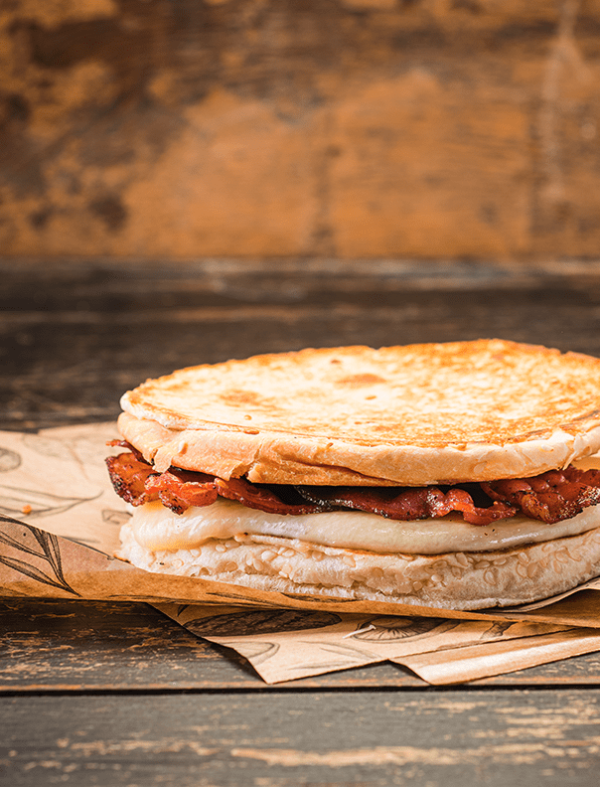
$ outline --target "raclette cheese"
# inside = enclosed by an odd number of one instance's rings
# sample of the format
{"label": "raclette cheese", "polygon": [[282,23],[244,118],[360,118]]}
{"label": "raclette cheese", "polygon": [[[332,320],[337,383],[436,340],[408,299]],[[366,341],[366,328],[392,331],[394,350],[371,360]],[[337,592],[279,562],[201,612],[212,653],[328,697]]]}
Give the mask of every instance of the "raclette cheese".
{"label": "raclette cheese", "polygon": [[600,527],[600,506],[591,506],[572,518],[551,525],[522,516],[498,521],[486,526],[469,525],[453,513],[443,518],[402,522],[359,511],[337,511],[295,516],[272,514],[247,508],[237,502],[220,498],[210,506],[190,508],[179,516],[156,501],[134,509],[131,525],[135,539],[139,545],[153,552],[195,549],[212,539],[226,540],[242,534],[263,535],[299,540],[320,545],[386,554],[409,554],[432,555],[454,552],[473,552],[494,551],[553,540],[582,533]]}

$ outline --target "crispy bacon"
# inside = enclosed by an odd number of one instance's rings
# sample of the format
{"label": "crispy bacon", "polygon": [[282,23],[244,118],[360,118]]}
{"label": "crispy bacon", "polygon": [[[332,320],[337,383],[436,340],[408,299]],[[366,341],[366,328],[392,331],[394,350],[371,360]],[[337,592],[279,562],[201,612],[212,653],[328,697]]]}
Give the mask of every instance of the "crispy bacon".
{"label": "crispy bacon", "polygon": [[184,471],[172,469],[165,472],[149,477],[145,486],[145,492],[148,497],[144,502],[159,499],[163,505],[180,514],[192,506],[202,507],[213,503],[217,500],[218,492],[214,477],[200,473],[191,473]]}
{"label": "crispy bacon", "polygon": [[515,506],[528,516],[550,524],[570,518],[581,512],[585,508],[600,503],[600,471],[596,470],[583,471],[570,466],[563,470],[550,471],[535,477],[526,479],[510,479],[481,483],[481,487],[491,499]]}
{"label": "crispy bacon", "polygon": [[[333,506],[309,503],[291,490],[290,498],[298,497],[298,502],[287,502],[268,488],[256,486],[244,479],[231,479],[227,481],[211,475],[172,468],[159,474],[140,456],[130,452],[106,459],[110,477],[116,492],[123,499],[134,506],[158,500],[179,515],[192,506],[205,506],[214,503],[218,496],[237,501],[247,507],[271,513],[288,514],[306,514],[324,510]],[[114,440],[113,445],[121,443]]]}
{"label": "crispy bacon", "polygon": [[137,506],[149,501],[146,491],[146,481],[156,474],[152,467],[138,458],[134,453],[123,453],[115,457],[111,456],[106,458],[110,479],[117,494],[128,503]]}
{"label": "crispy bacon", "polygon": [[409,521],[420,519],[442,517],[454,511],[461,512],[466,522],[477,525],[486,525],[497,520],[514,516],[517,510],[515,506],[502,502],[494,502],[490,507],[476,507],[470,493],[458,487],[452,487],[446,492],[435,486],[399,489],[387,487],[372,488],[350,487],[297,487],[298,491],[309,500],[316,503],[329,503],[338,507],[354,509],[373,513],[396,520]]}
{"label": "crispy bacon", "polygon": [[600,504],[600,470],[581,471],[571,466],[562,471],[551,471],[532,478],[493,481],[442,488],[435,486],[413,488],[375,487],[258,486],[242,478],[224,480],[212,475],[173,468],[158,474],[132,446],[120,441],[113,441],[111,445],[121,445],[131,450],[106,460],[114,488],[123,499],[135,506],[158,500],[179,515],[189,507],[210,505],[219,497],[235,500],[250,508],[278,514],[306,514],[338,509],[354,509],[404,521],[442,517],[452,512],[460,512],[465,522],[476,525],[487,525],[500,519],[510,518],[521,512],[527,516],[548,523],[552,523],[570,518],[589,506]]}
{"label": "crispy bacon", "polygon": [[223,497],[241,502],[247,507],[270,513],[287,514],[309,514],[331,509],[333,506],[326,504],[314,504],[299,497],[297,502],[283,501],[280,494],[285,494],[289,497],[295,497],[292,489],[286,487],[278,494],[268,487],[258,487],[245,479],[239,478],[226,481],[217,478],[216,482],[218,489],[218,494]]}

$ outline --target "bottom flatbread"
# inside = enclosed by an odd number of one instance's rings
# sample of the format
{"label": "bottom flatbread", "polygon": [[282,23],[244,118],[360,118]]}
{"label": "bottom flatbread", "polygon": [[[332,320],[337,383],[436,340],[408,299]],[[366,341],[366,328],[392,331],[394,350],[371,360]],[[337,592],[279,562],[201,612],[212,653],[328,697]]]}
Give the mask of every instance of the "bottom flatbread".
{"label": "bottom flatbread", "polygon": [[434,555],[385,554],[317,545],[296,539],[259,535],[242,534],[226,539],[210,539],[197,548],[168,551],[151,551],[136,542],[132,525],[125,525],[121,532],[122,546],[117,556],[151,572],[199,577],[265,590],[361,600],[371,600],[469,610],[528,603],[564,592],[600,574],[600,527],[578,535],[512,549],[486,552],[457,552]]}

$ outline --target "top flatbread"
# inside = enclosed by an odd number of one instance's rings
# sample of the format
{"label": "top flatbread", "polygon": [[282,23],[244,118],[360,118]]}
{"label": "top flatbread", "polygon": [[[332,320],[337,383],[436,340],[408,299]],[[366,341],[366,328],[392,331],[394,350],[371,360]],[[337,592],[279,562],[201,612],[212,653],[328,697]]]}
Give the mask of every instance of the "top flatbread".
{"label": "top flatbread", "polygon": [[252,481],[271,483],[351,484],[371,485],[380,483],[418,485],[534,475],[600,450],[600,359],[499,340],[478,341],[372,349],[360,346],[258,356],[244,360],[188,368],[146,383],[123,396],[120,427],[125,437],[161,470],[172,464],[188,469],[203,470],[226,478],[245,475]]}

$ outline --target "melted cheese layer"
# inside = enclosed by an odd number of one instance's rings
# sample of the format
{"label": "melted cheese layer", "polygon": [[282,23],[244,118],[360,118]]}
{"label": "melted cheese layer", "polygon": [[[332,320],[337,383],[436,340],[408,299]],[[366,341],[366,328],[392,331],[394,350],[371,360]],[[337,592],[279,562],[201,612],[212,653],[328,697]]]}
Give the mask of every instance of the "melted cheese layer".
{"label": "melted cheese layer", "polygon": [[364,512],[350,511],[328,512],[296,516],[271,514],[247,508],[235,501],[219,499],[214,504],[204,507],[192,507],[179,516],[156,501],[134,509],[131,525],[136,541],[151,552],[198,548],[209,539],[229,539],[241,534],[269,535],[295,539],[326,546],[382,553],[397,553],[431,555],[453,552],[469,552],[492,551],[547,541],[578,534],[600,527],[600,505],[589,507],[573,518],[551,525],[524,517],[501,520],[486,526],[469,525],[452,514],[443,518],[401,522]]}

